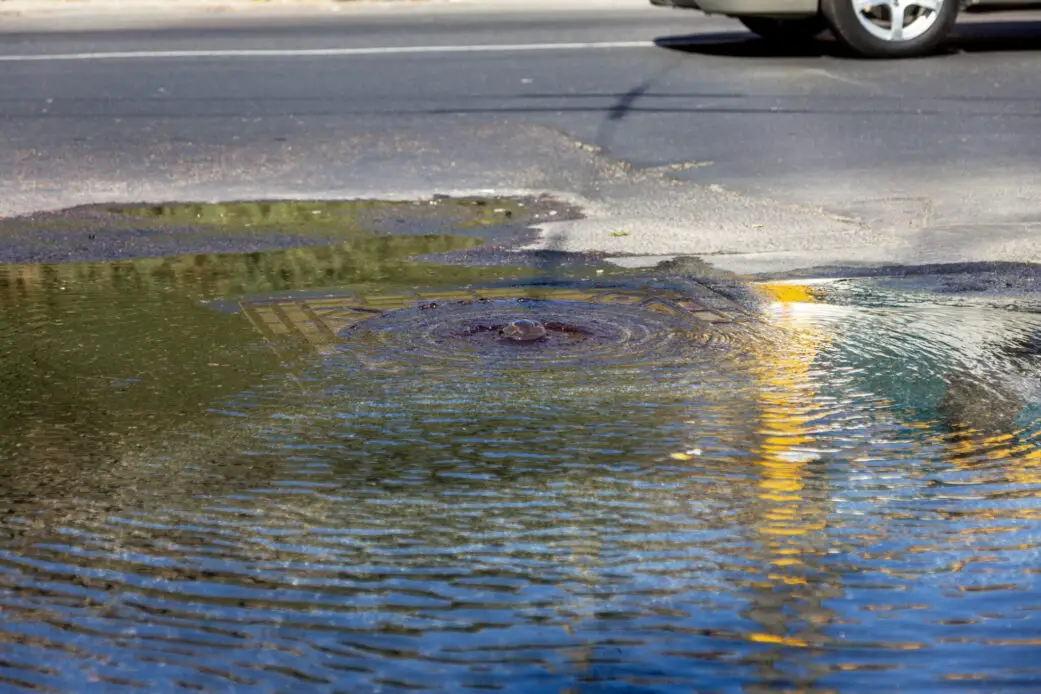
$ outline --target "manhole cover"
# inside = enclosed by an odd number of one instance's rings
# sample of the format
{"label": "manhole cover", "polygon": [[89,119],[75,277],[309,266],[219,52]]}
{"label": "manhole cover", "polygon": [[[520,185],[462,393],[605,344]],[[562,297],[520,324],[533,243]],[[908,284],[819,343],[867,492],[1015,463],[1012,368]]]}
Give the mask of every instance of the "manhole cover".
{"label": "manhole cover", "polygon": [[[276,351],[302,343],[320,354],[359,350],[382,353],[382,360],[413,361],[427,358],[445,361],[488,358],[537,359],[550,355],[554,360],[609,359],[637,352],[644,354],[665,353],[683,347],[723,344],[729,339],[727,327],[741,311],[739,307],[706,287],[689,293],[613,288],[577,289],[572,287],[518,287],[363,295],[314,299],[266,299],[239,302],[243,310]],[[536,321],[546,329],[542,339],[517,341],[502,338],[499,331],[516,319]]]}

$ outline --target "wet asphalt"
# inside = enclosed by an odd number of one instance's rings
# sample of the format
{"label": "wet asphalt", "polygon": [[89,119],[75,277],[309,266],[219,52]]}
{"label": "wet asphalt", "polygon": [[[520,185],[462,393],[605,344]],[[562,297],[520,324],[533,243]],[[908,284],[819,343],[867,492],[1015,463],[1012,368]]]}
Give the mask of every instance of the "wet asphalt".
{"label": "wet asphalt", "polygon": [[[519,198],[436,198],[424,201],[408,201],[369,208],[364,200],[356,211],[343,214],[343,229],[332,225],[266,221],[244,225],[231,219],[224,223],[209,219],[197,222],[181,217],[174,219],[152,216],[148,205],[120,206],[97,204],[0,220],[0,260],[13,264],[100,262],[192,255],[259,253],[297,248],[334,245],[357,240],[399,235],[416,236],[460,236],[480,239],[481,244],[474,249],[441,253],[428,259],[447,264],[519,265],[529,263],[545,254],[518,254],[513,250],[536,239],[535,225],[546,219],[580,219],[581,211],[547,196]],[[579,259],[591,257],[587,254],[572,254]]]}
{"label": "wet asphalt", "polygon": [[296,197],[418,197],[455,192],[550,192],[583,205],[587,214],[550,234],[542,250],[656,256],[699,255],[721,269],[750,274],[808,273],[816,267],[911,265],[957,262],[1039,262],[1041,110],[1035,87],[1041,68],[1041,14],[985,15],[966,20],[943,54],[918,60],[887,62],[851,60],[827,37],[802,51],[773,50],[742,31],[735,21],[647,7],[585,12],[537,9],[527,12],[394,11],[258,22],[203,20],[181,29],[66,32],[0,31],[0,58],[105,52],[271,50],[518,45],[536,43],[652,43],[533,51],[495,50],[363,55],[142,57],[4,62],[0,96],[0,215],[9,217],[91,203]]}

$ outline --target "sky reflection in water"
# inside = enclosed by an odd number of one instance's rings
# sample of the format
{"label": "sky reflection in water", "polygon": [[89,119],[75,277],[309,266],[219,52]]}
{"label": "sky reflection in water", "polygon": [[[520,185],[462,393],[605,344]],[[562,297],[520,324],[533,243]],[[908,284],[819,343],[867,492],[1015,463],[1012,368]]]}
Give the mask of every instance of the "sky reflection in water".
{"label": "sky reflection in water", "polygon": [[1041,455],[1036,444],[1037,319],[1031,314],[937,304],[859,285],[768,286],[762,322],[737,326],[720,345],[664,353],[639,347],[625,359],[548,362],[452,359],[434,370],[427,360],[360,360],[358,351],[274,353],[243,314],[217,311],[168,272],[129,285],[116,274],[0,267],[1,406],[0,637],[6,652],[0,675],[3,685],[73,690],[363,691],[423,688],[578,691],[611,686],[630,691],[860,691],[883,688],[950,691],[957,681],[1004,688],[1036,682],[1038,507]]}

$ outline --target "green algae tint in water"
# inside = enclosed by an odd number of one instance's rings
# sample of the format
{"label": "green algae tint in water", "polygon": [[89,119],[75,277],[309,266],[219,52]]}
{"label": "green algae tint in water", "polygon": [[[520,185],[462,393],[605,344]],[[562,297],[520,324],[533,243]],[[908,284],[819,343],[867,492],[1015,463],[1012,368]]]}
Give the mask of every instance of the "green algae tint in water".
{"label": "green algae tint in water", "polygon": [[[4,685],[70,691],[593,691],[948,691],[969,681],[985,689],[1032,688],[1039,675],[1030,658],[1037,640],[1040,459],[1031,412],[1038,364],[1029,346],[1041,325],[1037,316],[979,308],[869,301],[867,295],[818,302],[796,288],[776,288],[762,314],[713,323],[711,291],[679,311],[680,299],[603,288],[419,290],[425,308],[401,300],[403,287],[345,286],[318,299],[276,296],[278,321],[256,323],[274,336],[314,320],[341,321],[334,350],[315,350],[304,328],[290,372],[243,313],[218,312],[197,300],[244,290],[280,293],[298,284],[263,263],[229,257],[222,272],[180,272],[192,262],[133,266],[4,268],[0,341],[14,397],[5,398],[0,583]],[[574,328],[566,352],[518,350],[470,329],[513,312]],[[299,285],[320,286],[323,273],[306,271]],[[256,300],[249,310],[260,316],[275,304]]]}
{"label": "green algae tint in water", "polygon": [[213,204],[209,203],[187,203],[145,206],[113,207],[109,211],[114,214],[153,220],[176,225],[205,225],[241,229],[273,228],[306,236],[341,236],[371,230],[375,223],[391,218],[404,218],[415,224],[436,221],[447,221],[456,229],[502,224],[504,220],[523,216],[525,205],[521,201],[510,199],[487,200],[481,199],[440,199],[438,200],[406,202],[387,200],[322,201],[257,201]]}
{"label": "green algae tint in water", "polygon": [[559,218],[573,213],[572,209],[544,198],[506,199],[458,199],[417,202],[356,200],[352,201],[280,201],[213,204],[189,203],[170,205],[88,206],[22,218],[0,219],[0,238],[4,239],[3,257],[10,263],[70,262],[271,251],[349,243],[350,262],[372,277],[381,263],[393,257],[401,267],[413,255],[471,248],[485,241],[514,241],[530,233],[528,227],[551,212]]}

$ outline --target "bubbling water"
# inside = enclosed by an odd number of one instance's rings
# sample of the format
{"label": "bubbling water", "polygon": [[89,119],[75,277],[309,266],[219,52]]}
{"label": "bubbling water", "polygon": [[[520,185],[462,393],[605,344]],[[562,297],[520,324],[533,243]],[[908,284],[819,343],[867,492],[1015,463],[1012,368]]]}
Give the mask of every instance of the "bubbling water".
{"label": "bubbling water", "polygon": [[[582,301],[521,298],[433,303],[386,312],[342,330],[341,350],[358,355],[378,355],[380,362],[395,361],[414,365],[423,361],[476,364],[506,359],[539,368],[555,365],[594,361],[598,364],[654,364],[687,357],[707,348],[718,349],[729,343],[722,333],[680,311],[663,312],[640,305],[601,304]],[[528,339],[509,338],[508,332],[536,336]]]}
{"label": "bubbling water", "polygon": [[[499,337],[517,342],[534,342],[547,336],[547,328],[540,322],[536,320],[524,319],[510,321],[498,331]],[[567,328],[561,324],[551,324],[550,329]]]}

